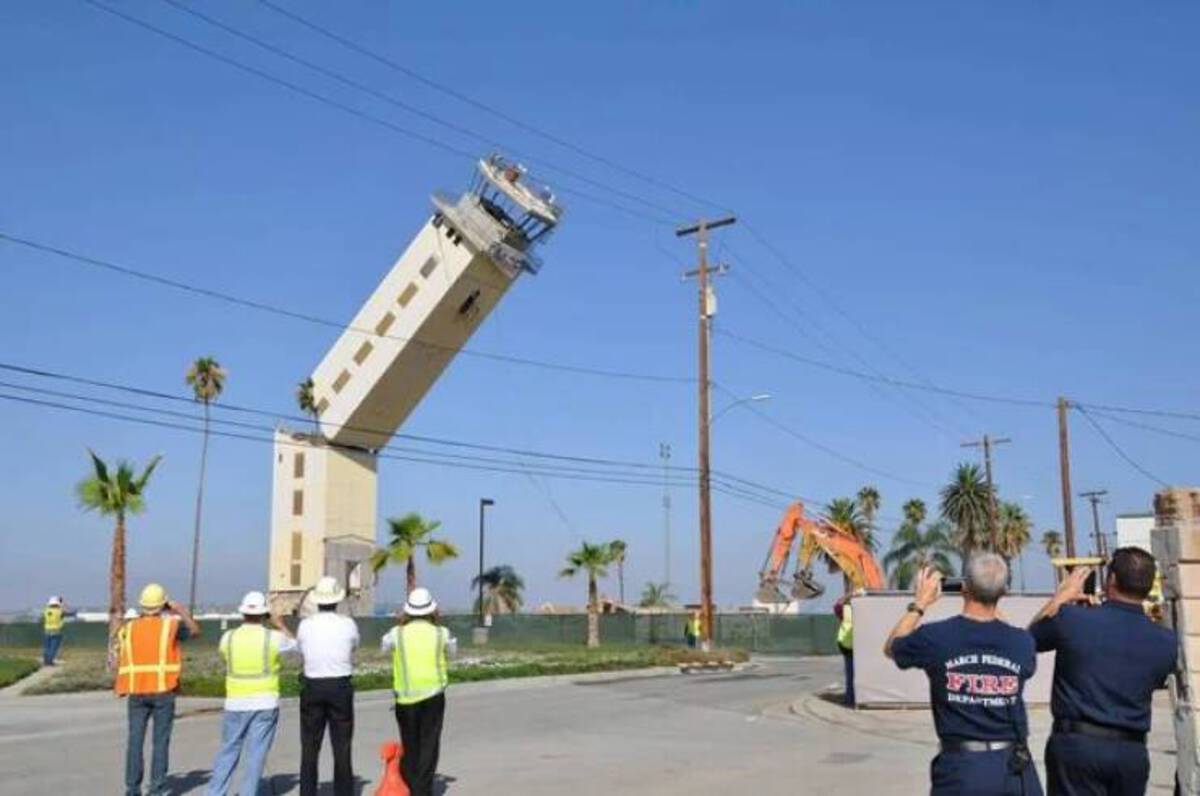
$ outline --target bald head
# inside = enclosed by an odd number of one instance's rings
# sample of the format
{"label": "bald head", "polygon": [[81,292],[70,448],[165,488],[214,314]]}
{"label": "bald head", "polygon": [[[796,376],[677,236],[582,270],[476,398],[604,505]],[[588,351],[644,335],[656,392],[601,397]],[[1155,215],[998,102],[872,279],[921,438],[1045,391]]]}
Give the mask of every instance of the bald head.
{"label": "bald head", "polygon": [[1006,591],[1008,580],[1008,565],[1000,555],[993,553],[976,553],[968,559],[964,568],[964,589],[972,599],[984,605],[995,605]]}

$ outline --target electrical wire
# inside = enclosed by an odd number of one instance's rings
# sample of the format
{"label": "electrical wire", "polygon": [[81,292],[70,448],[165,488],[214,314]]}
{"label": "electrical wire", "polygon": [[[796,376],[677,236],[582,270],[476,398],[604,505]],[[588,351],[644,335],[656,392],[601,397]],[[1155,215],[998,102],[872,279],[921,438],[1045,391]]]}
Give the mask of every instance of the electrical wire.
{"label": "electrical wire", "polygon": [[[1101,417],[1111,422],[1147,431],[1169,437],[1194,442],[1200,442],[1200,435],[1189,434],[1148,424],[1100,411],[1094,405],[1084,404],[1083,406],[1095,416]],[[1072,402],[1078,406],[1077,402]]]}
{"label": "electrical wire", "polygon": [[662,383],[694,383],[695,379],[691,377],[614,370],[567,364],[478,350],[463,346],[455,347],[392,334],[378,334],[375,330],[347,325],[337,321],[252,299],[248,299],[101,259],[76,253],[59,247],[10,234],[0,229],[0,240],[54,255],[109,272],[250,309],[342,331],[353,331],[369,337],[388,339],[417,345],[454,355],[459,354],[477,358],[579,375]]}
{"label": "electrical wire", "polygon": [[282,16],[350,50],[366,57],[435,90],[572,152],[609,168],[668,191],[696,203],[727,213],[732,212],[719,204],[677,187],[660,179],[588,150],[563,138],[522,120],[504,111],[430,78],[412,69],[325,28],[304,17],[267,0],[257,0],[261,5]]}
{"label": "electrical wire", "polygon": [[160,0],[165,4],[282,58],[297,64],[426,120],[478,141],[489,147],[505,151],[531,163],[536,162],[541,170],[557,172],[623,198],[637,202],[665,215],[665,223],[670,223],[669,219],[677,215],[675,210],[640,196],[607,184],[568,168],[542,159],[523,155],[517,150],[486,135],[433,114],[336,71],[304,58],[186,5],[178,0]]}
{"label": "electrical wire", "polygon": [[1091,425],[1109,446],[1129,465],[1143,476],[1163,487],[1170,487],[1169,483],[1157,477],[1136,461],[1124,451],[1100,424],[1083,406],[1074,403],[1072,404]]}
{"label": "electrical wire", "polygon": [[[436,138],[402,126],[309,89],[301,85],[223,54],[114,8],[96,0],[83,1],[104,12],[234,68],[280,86],[307,98],[374,124],[395,133],[451,154],[474,161],[478,154],[454,146]],[[560,185],[558,190],[610,208],[632,216],[640,220],[666,225],[673,223],[669,218],[653,217],[620,204],[568,186]]]}

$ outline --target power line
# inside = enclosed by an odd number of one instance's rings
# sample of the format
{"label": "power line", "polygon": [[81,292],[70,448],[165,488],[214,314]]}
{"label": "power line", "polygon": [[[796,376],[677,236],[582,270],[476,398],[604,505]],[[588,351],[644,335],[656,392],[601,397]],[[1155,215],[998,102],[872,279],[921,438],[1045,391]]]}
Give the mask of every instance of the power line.
{"label": "power line", "polygon": [[1157,477],[1137,462],[1124,451],[1108,433],[1091,415],[1082,405],[1072,402],[1072,404],[1106,442],[1125,462],[1142,475],[1164,487],[1169,487],[1169,483]]}
{"label": "power line", "polygon": [[779,357],[842,375],[867,381],[873,381],[904,389],[923,391],[971,400],[1039,408],[1052,408],[1056,405],[1050,401],[993,395],[904,380],[865,372],[800,355],[734,333],[723,327],[716,332],[721,335]]}
{"label": "power line", "polygon": [[[923,487],[936,487],[930,483],[913,480],[870,465],[848,456],[833,448],[817,441],[799,432],[774,418],[750,404],[746,404],[745,408],[765,422],[786,434],[845,463],[869,473],[901,483]],[[714,387],[735,398],[736,394],[719,384],[714,382]]]}
{"label": "power line", "polygon": [[553,143],[576,154],[647,183],[664,189],[698,204],[704,205],[726,212],[730,210],[714,202],[672,185],[660,179],[588,150],[563,138],[450,87],[344,37],[268,0],[258,0],[261,5],[298,24],[353,51],[404,75],[424,85]]}
{"label": "power line", "polygon": [[1182,420],[1200,421],[1200,413],[1186,412],[1182,411],[1107,405],[1090,403],[1085,405],[1089,409],[1105,412],[1151,416]]}
{"label": "power line", "polygon": [[[572,455],[469,442],[422,435],[398,433],[393,436],[415,442],[532,458],[611,468],[623,468],[656,473],[663,468],[659,464],[589,456]],[[98,387],[176,403],[195,404],[190,398],[154,390],[0,362],[0,370],[94,387]],[[81,395],[1,382],[0,386],[34,391],[64,397],[153,412],[196,420],[196,416]],[[730,487],[760,492],[789,500],[796,498],[795,493],[783,491],[722,471],[714,471],[714,475],[727,483]],[[237,412],[307,424],[311,419],[262,409],[221,402],[212,405],[212,409]],[[389,444],[383,449],[440,456],[454,456],[438,452],[421,451]],[[213,422],[259,430],[274,430],[269,428],[213,418]],[[342,424],[326,424],[328,426],[383,434],[380,430]],[[694,467],[671,466],[669,470],[678,473],[695,474],[698,470]],[[457,457],[476,461],[510,463],[520,467],[525,464],[478,457]],[[563,467],[563,465],[537,465],[549,467]]]}
{"label": "power line", "polygon": [[[448,153],[474,161],[478,153],[473,153],[414,130],[409,129],[311,90],[301,85],[223,54],[95,0],[83,0],[95,8],[234,68],[285,88],[300,95],[391,131]],[[622,205],[567,186],[558,186],[561,191],[630,215],[641,220],[649,220],[656,224],[671,225],[671,219],[652,217],[643,212],[633,210]]]}
{"label": "power line", "polygon": [[110,261],[84,255],[44,243],[12,235],[0,230],[0,239],[15,244],[68,259],[103,270],[166,287],[247,308],[334,329],[354,331],[367,336],[395,340],[449,353],[549,370],[599,377],[663,383],[694,383],[696,379],[688,377],[614,370],[558,363],[461,347],[448,346],[418,339],[390,334],[378,334],[375,330],[351,326],[329,319],[252,299],[248,299],[137,269]]}
{"label": "power line", "polygon": [[1102,417],[1108,421],[1178,439],[1195,442],[1200,442],[1200,435],[1189,434],[1136,421],[1099,411],[1095,405],[1083,405],[1096,416]]}
{"label": "power line", "polygon": [[[476,140],[490,147],[501,149],[519,155],[518,151],[481,133],[423,110],[409,103],[336,71],[304,58],[186,5],[178,0],[160,0],[165,4],[282,58],[302,66],[431,122]],[[524,159],[539,163],[541,169],[558,172],[608,192],[639,203],[670,216],[676,215],[676,210],[602,182],[570,169],[539,158],[530,158],[524,154]]]}

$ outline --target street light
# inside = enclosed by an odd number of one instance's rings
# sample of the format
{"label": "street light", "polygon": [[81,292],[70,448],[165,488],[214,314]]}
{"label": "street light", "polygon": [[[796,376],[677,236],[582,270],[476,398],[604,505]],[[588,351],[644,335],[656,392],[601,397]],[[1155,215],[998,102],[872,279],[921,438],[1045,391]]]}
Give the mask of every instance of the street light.
{"label": "street light", "polygon": [[762,393],[733,401],[722,409],[710,419],[709,423],[710,427],[722,416],[735,407],[749,403],[765,401],[771,399],[772,395],[768,393]]}
{"label": "street light", "polygon": [[481,498],[479,502],[479,559],[478,582],[478,627],[484,628],[483,601],[484,544],[485,522],[485,508],[495,505],[495,500],[488,498]]}

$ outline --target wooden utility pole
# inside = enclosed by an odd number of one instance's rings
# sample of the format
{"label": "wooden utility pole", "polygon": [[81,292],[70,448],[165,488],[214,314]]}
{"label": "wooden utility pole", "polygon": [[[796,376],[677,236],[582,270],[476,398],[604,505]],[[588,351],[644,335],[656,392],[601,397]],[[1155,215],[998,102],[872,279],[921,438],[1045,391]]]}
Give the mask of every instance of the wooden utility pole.
{"label": "wooden utility pole", "polygon": [[[1101,531],[1098,510],[1098,506],[1103,496],[1107,495],[1107,490],[1093,490],[1082,492],[1079,496],[1089,500],[1092,508],[1093,522],[1093,530],[1095,549],[1095,555],[1103,559],[1107,559],[1107,541]],[[1102,562],[1099,568],[1099,581],[1102,585],[1105,581],[1104,565]]]}
{"label": "wooden utility pole", "polygon": [[732,216],[711,221],[702,219],[696,224],[678,229],[675,234],[680,237],[696,234],[698,239],[698,267],[696,273],[699,289],[699,374],[698,383],[699,405],[698,420],[700,553],[701,621],[701,639],[704,650],[711,648],[713,634],[710,456],[709,433],[711,419],[710,404],[710,339],[713,304],[710,286],[707,254],[709,230],[733,224],[737,220]]}
{"label": "wooden utility pole", "polygon": [[1071,403],[1064,397],[1059,397],[1057,403],[1057,412],[1059,432],[1060,477],[1062,494],[1064,536],[1067,558],[1073,558],[1076,554],[1070,474],[1069,435],[1067,413]]}
{"label": "wooden utility pole", "polygon": [[992,552],[997,552],[999,548],[999,518],[993,477],[992,458],[992,450],[995,445],[1010,443],[1011,438],[994,438],[986,434],[980,440],[963,443],[960,447],[982,447],[984,454],[986,478],[989,495],[989,530]]}

